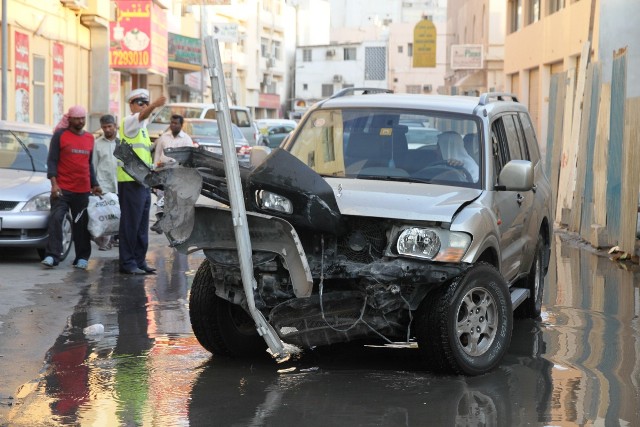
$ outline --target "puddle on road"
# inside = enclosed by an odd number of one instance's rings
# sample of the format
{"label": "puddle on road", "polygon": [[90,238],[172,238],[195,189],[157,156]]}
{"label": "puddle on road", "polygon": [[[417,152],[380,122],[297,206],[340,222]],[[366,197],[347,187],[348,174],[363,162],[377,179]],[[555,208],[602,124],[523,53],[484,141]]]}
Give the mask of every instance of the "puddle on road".
{"label": "puddle on road", "polygon": [[[12,425],[245,425],[249,426],[290,425],[319,426],[348,425],[416,426],[429,425],[640,425],[640,294],[635,273],[590,252],[563,245],[557,238],[545,290],[542,321],[516,320],[512,345],[504,361],[494,372],[475,378],[436,376],[424,370],[414,348],[381,348],[344,345],[309,350],[280,366],[266,356],[263,360],[215,360],[198,344],[191,331],[187,305],[190,280],[202,258],[197,255],[179,256],[168,249],[152,253],[159,275],[123,278],[106,265],[100,281],[88,287],[68,326],[47,355],[47,369],[37,387],[12,412]],[[104,325],[104,334],[86,338],[81,329],[96,322]]]}

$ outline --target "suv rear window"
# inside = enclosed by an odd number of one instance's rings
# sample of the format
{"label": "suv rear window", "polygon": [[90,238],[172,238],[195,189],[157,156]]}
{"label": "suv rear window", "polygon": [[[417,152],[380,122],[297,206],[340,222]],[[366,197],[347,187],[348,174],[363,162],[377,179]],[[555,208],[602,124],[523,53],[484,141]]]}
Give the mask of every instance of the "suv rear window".
{"label": "suv rear window", "polygon": [[416,112],[404,110],[364,109],[328,109],[313,111],[290,146],[291,153],[321,175],[353,178],[401,180],[479,188],[482,166],[480,143],[476,135],[481,135],[479,121],[471,115],[432,112]]}

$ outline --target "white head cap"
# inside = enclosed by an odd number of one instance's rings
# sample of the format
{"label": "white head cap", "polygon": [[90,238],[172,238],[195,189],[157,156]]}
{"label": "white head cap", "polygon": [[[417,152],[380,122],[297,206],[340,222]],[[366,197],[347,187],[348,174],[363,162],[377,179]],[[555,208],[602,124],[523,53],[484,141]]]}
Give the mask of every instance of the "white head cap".
{"label": "white head cap", "polygon": [[129,102],[136,99],[143,99],[148,101],[149,99],[149,92],[147,89],[140,88],[136,89],[135,89],[129,94],[128,99]]}

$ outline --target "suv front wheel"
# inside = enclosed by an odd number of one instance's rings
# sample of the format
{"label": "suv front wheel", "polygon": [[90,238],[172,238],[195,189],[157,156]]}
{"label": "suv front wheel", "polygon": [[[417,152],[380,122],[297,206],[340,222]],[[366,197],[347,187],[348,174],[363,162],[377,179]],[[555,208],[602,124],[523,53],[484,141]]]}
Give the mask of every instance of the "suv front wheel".
{"label": "suv front wheel", "polygon": [[430,369],[436,372],[475,375],[482,374],[494,368],[501,360],[510,345],[513,323],[512,307],[508,285],[496,269],[488,263],[478,263],[463,274],[425,297],[416,316],[416,336],[422,357]]}

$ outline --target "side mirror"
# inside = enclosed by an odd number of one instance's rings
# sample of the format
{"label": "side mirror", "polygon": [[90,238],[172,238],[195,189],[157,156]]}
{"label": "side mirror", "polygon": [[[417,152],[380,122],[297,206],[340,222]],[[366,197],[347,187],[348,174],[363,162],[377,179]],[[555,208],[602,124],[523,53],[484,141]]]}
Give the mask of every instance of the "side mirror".
{"label": "side mirror", "polygon": [[510,160],[502,169],[498,178],[498,190],[515,191],[528,191],[532,189],[534,184],[534,175],[533,166],[531,162],[527,160]]}
{"label": "side mirror", "polygon": [[256,167],[263,163],[266,158],[271,152],[271,148],[264,146],[257,145],[252,147],[250,155],[250,164],[252,167]]}

